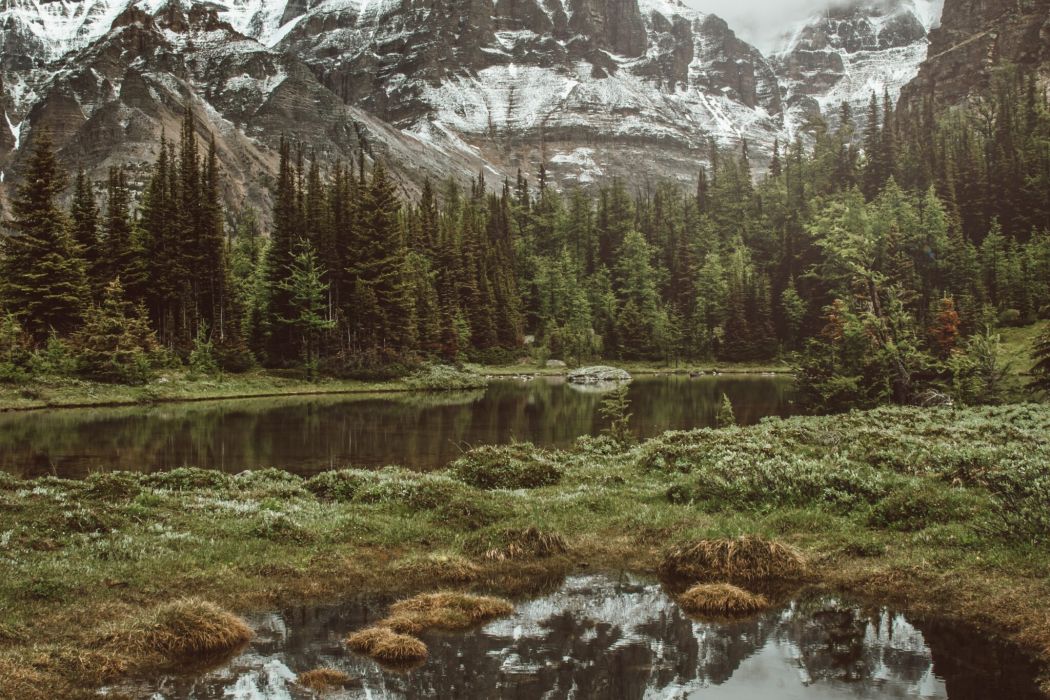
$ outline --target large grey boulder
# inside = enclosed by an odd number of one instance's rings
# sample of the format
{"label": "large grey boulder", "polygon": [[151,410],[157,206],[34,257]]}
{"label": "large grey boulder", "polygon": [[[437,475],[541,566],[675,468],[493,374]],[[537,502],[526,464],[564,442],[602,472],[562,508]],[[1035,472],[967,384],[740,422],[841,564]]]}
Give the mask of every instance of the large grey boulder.
{"label": "large grey boulder", "polygon": [[594,366],[577,369],[568,374],[568,381],[572,383],[581,384],[595,384],[613,382],[626,382],[631,381],[632,377],[628,372],[622,369],[608,366]]}

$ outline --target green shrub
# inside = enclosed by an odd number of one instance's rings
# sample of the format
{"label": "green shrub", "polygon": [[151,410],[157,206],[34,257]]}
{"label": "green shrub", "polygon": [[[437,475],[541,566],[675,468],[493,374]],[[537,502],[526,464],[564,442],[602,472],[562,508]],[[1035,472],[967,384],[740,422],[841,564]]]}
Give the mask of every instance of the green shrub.
{"label": "green shrub", "polygon": [[219,471],[196,468],[181,467],[169,471],[152,473],[144,476],[141,482],[144,486],[174,491],[184,491],[201,489],[226,488],[232,484],[232,477],[228,474]]}
{"label": "green shrub", "polygon": [[561,480],[563,471],[553,460],[550,454],[526,442],[507,446],[483,446],[469,451],[450,465],[451,472],[458,479],[474,487],[488,490],[534,488],[556,484]]}
{"label": "green shrub", "polygon": [[103,472],[90,475],[85,481],[89,494],[110,500],[135,498],[141,491],[140,478],[138,474],[127,472]]}
{"label": "green shrub", "polygon": [[296,544],[306,543],[312,539],[312,534],[290,518],[286,514],[269,510],[260,510],[249,529],[249,534],[256,537],[279,543]]}
{"label": "green shrub", "polygon": [[311,478],[305,482],[305,487],[319,498],[332,501],[343,502],[351,502],[363,486],[376,482],[379,478],[375,472],[357,469],[342,470],[323,472]]}
{"label": "green shrub", "polygon": [[398,468],[387,468],[378,472],[378,479],[364,485],[357,491],[354,501],[365,503],[399,504],[414,510],[430,510],[446,504],[458,495],[478,495],[462,484],[444,475],[430,474],[421,474]]}
{"label": "green shrub", "polygon": [[471,372],[446,365],[431,365],[405,378],[404,382],[410,388],[416,390],[448,391],[484,388],[488,383],[487,377]]}
{"label": "green shrub", "polygon": [[240,493],[248,492],[254,498],[274,497],[283,499],[301,497],[307,494],[302,478],[282,469],[268,468],[242,472],[233,477],[232,487]]}
{"label": "green shrub", "polygon": [[924,479],[905,483],[874,504],[867,522],[872,527],[906,532],[922,530],[932,525],[961,521],[972,517],[979,509],[978,501],[974,495],[963,489],[955,488],[941,482]]}

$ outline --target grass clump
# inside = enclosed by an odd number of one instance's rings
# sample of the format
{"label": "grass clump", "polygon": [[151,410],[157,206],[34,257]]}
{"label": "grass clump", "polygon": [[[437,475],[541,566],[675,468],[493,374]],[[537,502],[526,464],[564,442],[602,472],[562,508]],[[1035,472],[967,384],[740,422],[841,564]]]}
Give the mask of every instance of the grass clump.
{"label": "grass clump", "polygon": [[684,577],[700,580],[725,579],[743,581],[785,579],[797,579],[804,575],[806,566],[805,559],[799,551],[789,545],[755,536],[750,535],[732,539],[704,539],[693,544],[672,549],[664,558],[660,568],[661,573],[667,576]]}
{"label": "grass clump", "polygon": [[755,594],[730,584],[716,583],[712,584],[699,584],[690,588],[679,596],[678,603],[688,614],[730,618],[750,615],[765,609],[769,606],[768,600],[762,594]]}
{"label": "grass clump", "polygon": [[375,626],[354,633],[345,640],[348,647],[356,653],[368,656],[382,663],[400,665],[417,663],[427,659],[428,649],[422,641],[411,635],[399,633],[387,627]]}
{"label": "grass clump", "polygon": [[234,651],[250,640],[253,632],[242,619],[214,604],[197,598],[185,598],[161,605],[133,620],[126,628],[111,635],[110,641],[126,651],[135,654],[152,654],[174,662],[195,657],[220,655]]}
{"label": "grass clump", "polygon": [[469,451],[453,463],[450,468],[455,478],[477,488],[489,490],[500,489],[530,489],[557,484],[562,479],[562,470],[547,452],[534,447],[530,442],[504,446],[493,445],[480,447]]}
{"label": "grass clump", "polygon": [[547,558],[566,554],[568,550],[567,544],[562,536],[555,532],[544,532],[535,527],[529,527],[525,529],[512,529],[503,531],[500,536],[501,544],[483,550],[482,556],[487,560],[499,562],[522,559],[536,559]]}
{"label": "grass clump", "polygon": [[365,486],[376,482],[378,478],[374,472],[357,469],[340,470],[323,472],[311,478],[305,482],[305,487],[317,497],[326,500],[344,503],[353,501],[358,492]]}
{"label": "grass clump", "polygon": [[474,595],[456,592],[440,592],[420,595],[400,601],[391,606],[391,618],[413,618],[423,629],[434,628],[452,630],[460,630],[469,628],[497,618],[507,616],[513,612],[513,604],[501,598]]}
{"label": "grass clump", "polygon": [[316,691],[323,691],[344,688],[353,683],[355,679],[346,673],[337,669],[327,668],[318,668],[297,675],[297,683],[306,688]]}

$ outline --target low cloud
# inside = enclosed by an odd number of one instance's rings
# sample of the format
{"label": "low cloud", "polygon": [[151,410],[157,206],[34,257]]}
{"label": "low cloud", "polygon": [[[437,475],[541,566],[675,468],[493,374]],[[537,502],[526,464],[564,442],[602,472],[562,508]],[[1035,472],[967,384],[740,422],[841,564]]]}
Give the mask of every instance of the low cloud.
{"label": "low cloud", "polygon": [[[850,0],[682,0],[688,5],[700,11],[718,15],[727,21],[732,29],[742,38],[768,53],[779,46],[785,36],[790,36],[799,24],[833,6],[847,4]],[[916,0],[917,5],[939,5],[938,0]],[[907,0],[880,0],[894,4],[902,3]]]}

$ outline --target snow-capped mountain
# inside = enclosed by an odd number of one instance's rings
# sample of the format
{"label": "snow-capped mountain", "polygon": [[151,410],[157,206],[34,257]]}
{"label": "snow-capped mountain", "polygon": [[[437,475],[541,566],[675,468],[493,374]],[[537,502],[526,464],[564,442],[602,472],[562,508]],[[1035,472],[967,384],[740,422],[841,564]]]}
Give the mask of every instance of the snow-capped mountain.
{"label": "snow-capped mountain", "polygon": [[863,121],[871,94],[875,93],[881,100],[886,90],[895,101],[904,85],[914,78],[927,54],[929,32],[939,22],[943,0],[876,0],[833,7],[801,23],[789,32],[773,58],[784,89],[789,123],[801,124],[809,114],[820,113],[835,122],[841,103],[848,103],[858,121]]}
{"label": "snow-capped mountain", "polygon": [[690,9],[677,0],[213,0],[206,4],[185,0],[0,0],[0,107],[6,122],[0,130],[0,170],[17,173],[20,154],[43,127],[51,131],[70,164],[94,169],[125,160],[147,164],[163,129],[172,134],[184,104],[192,105],[202,138],[216,137],[233,192],[263,200],[280,136],[297,137],[337,159],[361,150],[390,159],[410,188],[425,175],[462,175],[485,167],[497,178],[520,169],[533,178],[542,163],[559,183],[590,182],[621,175],[637,183],[667,178],[690,181],[709,156],[711,143],[736,148],[746,140],[754,163],[761,168],[775,139],[791,139],[812,110],[834,112],[842,99],[861,106],[885,85],[894,95],[925,58],[928,31],[938,17],[937,0],[891,0],[853,5],[801,22],[772,59],[738,37],[721,18]]}

